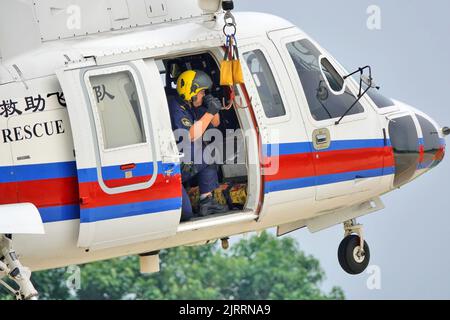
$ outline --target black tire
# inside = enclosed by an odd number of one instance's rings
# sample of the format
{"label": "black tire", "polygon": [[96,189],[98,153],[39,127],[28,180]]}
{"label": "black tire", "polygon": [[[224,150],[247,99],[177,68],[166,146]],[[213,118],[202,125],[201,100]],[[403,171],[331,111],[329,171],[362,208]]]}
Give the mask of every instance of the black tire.
{"label": "black tire", "polygon": [[347,243],[350,238],[351,237],[347,236],[341,242],[338,248],[338,260],[340,265],[345,272],[348,272],[349,268],[348,264],[345,258],[346,257],[346,253]]}
{"label": "black tire", "polygon": [[338,257],[339,263],[345,272],[350,274],[355,275],[359,274],[365,271],[369,263],[370,259],[370,252],[368,244],[364,240],[364,250],[365,254],[362,260],[358,261],[355,259],[354,252],[355,248],[360,247],[360,240],[359,236],[355,235],[350,235],[343,239],[338,249]]}

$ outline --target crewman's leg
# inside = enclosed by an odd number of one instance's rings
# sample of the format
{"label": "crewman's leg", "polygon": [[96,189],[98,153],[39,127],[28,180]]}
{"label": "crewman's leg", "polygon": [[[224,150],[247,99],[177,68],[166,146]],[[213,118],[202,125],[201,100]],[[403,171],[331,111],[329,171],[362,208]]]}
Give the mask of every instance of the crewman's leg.
{"label": "crewman's leg", "polygon": [[183,185],[182,188],[182,213],[181,220],[182,222],[187,221],[189,221],[193,216],[193,212],[192,207],[189,196],[187,192],[184,187]]}
{"label": "crewman's leg", "polygon": [[213,191],[219,187],[219,184],[217,170],[217,165],[201,164],[194,165],[188,166],[183,166],[182,175],[182,181],[185,182],[197,176],[197,179],[199,184],[200,198],[200,206],[199,216],[205,216],[217,213],[223,213],[228,211],[228,207],[220,204],[216,201],[212,194]]}
{"label": "crewman's leg", "polygon": [[198,176],[199,187],[201,196],[200,199],[200,207],[199,216],[205,216],[217,213],[223,213],[228,211],[228,207],[218,203],[212,194],[215,189],[219,188],[219,183],[217,169],[217,165],[199,165],[198,169],[199,171]]}
{"label": "crewman's leg", "polygon": [[217,166],[215,165],[199,165],[198,168],[198,176],[197,174],[199,185],[199,190],[201,195],[209,194],[219,187],[219,181],[218,177]]}

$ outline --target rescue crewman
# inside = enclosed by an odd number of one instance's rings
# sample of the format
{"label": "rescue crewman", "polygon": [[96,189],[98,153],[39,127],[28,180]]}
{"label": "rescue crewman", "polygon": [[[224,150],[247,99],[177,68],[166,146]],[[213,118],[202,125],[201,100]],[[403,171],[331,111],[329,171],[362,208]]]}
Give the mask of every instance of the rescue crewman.
{"label": "rescue crewman", "polygon": [[[173,131],[181,129],[189,132],[189,144],[191,159],[184,158],[181,165],[182,177],[182,182],[185,183],[197,176],[200,192],[199,215],[204,216],[217,213],[223,213],[229,210],[228,208],[218,203],[213,196],[212,192],[219,187],[217,168],[216,164],[206,163],[203,154],[203,143],[195,143],[198,139],[202,139],[205,132],[209,127],[218,127],[220,124],[220,117],[219,112],[222,107],[220,100],[210,95],[206,95],[206,90],[210,90],[213,84],[212,80],[205,72],[197,70],[189,70],[184,72],[178,77],[177,84],[177,96],[169,102],[169,107]],[[182,208],[182,221],[188,220],[193,216],[191,203],[188,195],[183,185]],[[194,155],[200,151],[202,153],[200,157]],[[195,161],[201,158],[201,163],[195,163]]]}

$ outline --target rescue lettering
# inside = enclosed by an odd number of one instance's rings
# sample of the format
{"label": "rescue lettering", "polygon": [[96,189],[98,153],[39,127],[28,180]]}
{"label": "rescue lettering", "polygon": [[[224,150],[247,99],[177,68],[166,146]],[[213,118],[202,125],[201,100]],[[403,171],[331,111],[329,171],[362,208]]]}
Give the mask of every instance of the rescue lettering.
{"label": "rescue lettering", "polygon": [[40,123],[36,123],[32,125],[27,125],[5,129],[2,130],[3,143],[15,142],[19,141],[28,140],[35,138],[41,138],[45,136],[50,136],[63,134],[65,133],[64,124],[63,120],[57,120]]}
{"label": "rescue lettering", "polygon": [[0,104],[0,116],[7,118],[10,116],[17,114],[17,115],[21,115],[22,113],[17,107],[18,102],[10,99],[8,100],[3,100]]}
{"label": "rescue lettering", "polygon": [[49,98],[56,95],[58,103],[63,107],[67,107],[66,101],[64,96],[63,92],[53,92],[55,93],[51,93],[47,94],[47,98]]}
{"label": "rescue lettering", "polygon": [[37,111],[41,112],[45,110],[46,105],[46,101],[40,94],[36,97],[31,96],[25,97],[25,101],[27,106],[25,109],[25,111],[33,110],[31,111],[33,112],[37,112]]}

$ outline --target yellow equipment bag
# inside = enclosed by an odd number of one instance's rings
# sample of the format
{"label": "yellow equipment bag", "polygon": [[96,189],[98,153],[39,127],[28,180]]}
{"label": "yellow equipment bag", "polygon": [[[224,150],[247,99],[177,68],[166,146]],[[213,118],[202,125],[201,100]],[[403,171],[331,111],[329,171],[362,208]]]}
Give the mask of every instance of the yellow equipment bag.
{"label": "yellow equipment bag", "polygon": [[232,86],[234,81],[233,80],[233,61],[227,60],[223,60],[221,63],[220,81],[220,85],[223,86]]}
{"label": "yellow equipment bag", "polygon": [[241,64],[239,58],[239,54],[236,40],[234,35],[232,36],[227,36],[227,40],[224,58],[221,64],[220,86],[232,86],[238,84],[244,84],[244,79]]}
{"label": "yellow equipment bag", "polygon": [[233,80],[234,84],[244,84],[244,80],[243,75],[242,68],[240,60],[233,60],[232,63]]}

